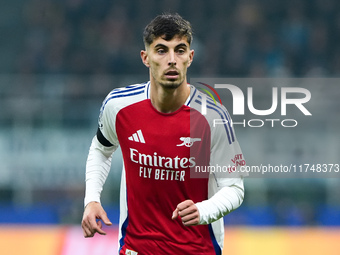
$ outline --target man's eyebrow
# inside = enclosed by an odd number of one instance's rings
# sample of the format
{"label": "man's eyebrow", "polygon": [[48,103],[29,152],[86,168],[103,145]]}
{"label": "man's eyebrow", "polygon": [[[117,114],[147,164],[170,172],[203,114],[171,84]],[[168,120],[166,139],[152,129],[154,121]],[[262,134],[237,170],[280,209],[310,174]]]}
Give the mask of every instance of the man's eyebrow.
{"label": "man's eyebrow", "polygon": [[[154,48],[167,48],[169,47],[163,44],[159,43],[155,45]],[[183,47],[186,48],[188,47],[185,43],[181,43],[177,45],[174,47],[177,48]]]}
{"label": "man's eyebrow", "polygon": [[154,48],[169,48],[165,45],[160,43],[156,45],[155,44]]}
{"label": "man's eyebrow", "polygon": [[174,48],[178,48],[182,47],[187,48],[188,46],[184,43],[182,43],[178,45]]}

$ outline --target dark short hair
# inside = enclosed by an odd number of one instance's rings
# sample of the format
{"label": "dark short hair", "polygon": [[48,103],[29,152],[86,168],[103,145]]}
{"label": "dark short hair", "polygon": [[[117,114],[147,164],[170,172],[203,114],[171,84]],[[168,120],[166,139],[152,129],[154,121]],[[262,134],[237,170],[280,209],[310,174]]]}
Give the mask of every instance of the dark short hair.
{"label": "dark short hair", "polygon": [[189,44],[190,45],[193,39],[192,32],[191,24],[187,20],[183,19],[178,13],[172,14],[166,13],[157,16],[145,27],[143,35],[144,45],[150,45],[156,38],[161,37],[165,40],[168,41],[174,38],[175,36],[186,37]]}

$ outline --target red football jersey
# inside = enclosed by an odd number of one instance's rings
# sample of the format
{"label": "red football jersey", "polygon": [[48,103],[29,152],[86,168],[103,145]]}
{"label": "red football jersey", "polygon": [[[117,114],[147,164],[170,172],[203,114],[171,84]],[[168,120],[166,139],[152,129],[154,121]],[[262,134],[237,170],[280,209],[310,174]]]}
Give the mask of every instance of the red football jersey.
{"label": "red football jersey", "polygon": [[[121,185],[119,254],[205,254],[221,254],[221,248],[223,244],[223,220],[212,224],[187,227],[183,225],[180,219],[172,220],[172,213],[180,202],[191,198],[195,203],[206,200],[216,192],[216,177],[204,171],[197,174],[197,166],[208,166],[213,163],[226,164],[237,155],[241,153],[232,127],[226,124],[212,131],[212,123],[207,116],[203,116],[193,105],[200,105],[201,93],[191,86],[191,94],[186,103],[177,111],[168,114],[157,111],[153,106],[149,97],[149,90],[150,82],[114,90],[109,94],[103,103],[99,120],[99,126],[102,134],[112,145],[121,147],[124,164]],[[207,108],[214,115],[228,119],[229,115],[223,107],[212,105]],[[212,156],[213,151],[217,152]]]}

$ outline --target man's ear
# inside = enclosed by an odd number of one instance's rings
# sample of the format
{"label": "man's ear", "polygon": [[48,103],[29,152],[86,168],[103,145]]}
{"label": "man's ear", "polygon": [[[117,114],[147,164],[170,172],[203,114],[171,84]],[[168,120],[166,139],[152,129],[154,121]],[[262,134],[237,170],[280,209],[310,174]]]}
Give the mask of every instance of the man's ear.
{"label": "man's ear", "polygon": [[189,59],[189,61],[187,66],[188,68],[191,64],[193,60],[194,54],[194,50],[190,50]]}
{"label": "man's ear", "polygon": [[145,50],[141,50],[141,57],[142,61],[146,67],[150,67],[148,57],[147,51]]}

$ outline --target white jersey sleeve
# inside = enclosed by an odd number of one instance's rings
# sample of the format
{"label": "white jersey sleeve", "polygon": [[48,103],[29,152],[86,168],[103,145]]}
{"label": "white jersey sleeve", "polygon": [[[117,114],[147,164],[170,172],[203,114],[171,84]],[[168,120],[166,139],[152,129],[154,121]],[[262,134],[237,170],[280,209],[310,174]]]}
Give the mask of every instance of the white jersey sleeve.
{"label": "white jersey sleeve", "polygon": [[[124,107],[132,102],[140,100],[146,96],[145,91],[146,84],[136,84],[123,88],[118,88],[111,91],[103,101],[98,121],[98,130],[96,135],[92,141],[89,152],[86,165],[86,189],[84,202],[85,206],[92,201],[100,202],[100,195],[110,170],[112,155],[115,152],[119,145],[115,126],[117,113]],[[130,94],[137,91],[136,96],[126,100],[125,95]]]}
{"label": "white jersey sleeve", "polygon": [[110,93],[103,102],[100,112],[98,123],[98,130],[96,135],[92,140],[86,164],[86,186],[85,193],[84,206],[93,201],[100,202],[100,196],[105,182],[109,173],[111,166],[112,155],[114,151],[118,148],[118,142],[116,134],[114,125],[115,121],[115,117],[114,110],[113,106],[108,104],[108,98],[110,97]]}
{"label": "white jersey sleeve", "polygon": [[218,220],[232,211],[236,209],[240,206],[242,202],[244,197],[244,193],[243,178],[235,178],[230,186],[226,186],[220,187],[218,191],[211,197],[207,200],[201,202],[195,203],[198,209],[200,214],[200,224],[209,224]]}
{"label": "white jersey sleeve", "polygon": [[84,203],[85,207],[89,202],[93,201],[100,202],[100,195],[110,170],[111,164],[112,154],[116,149],[118,147],[110,146],[112,147],[107,147],[103,145],[98,141],[97,136],[95,136],[92,141],[87,160],[86,165],[86,186]]}
{"label": "white jersey sleeve", "polygon": [[109,94],[104,101],[101,108],[99,117],[98,121],[98,125],[100,132],[103,136],[103,141],[99,141],[102,143],[109,142],[110,146],[118,147],[119,144],[115,128],[116,117],[116,113],[120,110],[115,107],[114,102],[114,101],[109,99],[111,94]]}
{"label": "white jersey sleeve", "polygon": [[239,169],[246,164],[234,131],[229,113],[224,106],[208,100],[207,104],[208,110],[206,116],[205,116],[210,126],[211,130],[210,167],[210,172],[208,192],[208,199],[204,201],[196,203],[200,214],[200,224],[209,224],[218,220],[227,214],[240,206],[244,198],[244,191],[243,178],[244,176]]}

